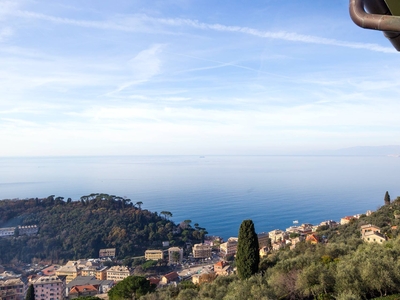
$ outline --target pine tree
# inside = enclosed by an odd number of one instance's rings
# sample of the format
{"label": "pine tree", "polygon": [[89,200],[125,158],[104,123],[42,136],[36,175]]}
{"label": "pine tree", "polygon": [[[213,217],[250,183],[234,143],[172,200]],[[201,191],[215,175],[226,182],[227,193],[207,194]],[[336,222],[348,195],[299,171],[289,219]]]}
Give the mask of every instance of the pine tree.
{"label": "pine tree", "polygon": [[246,279],[250,277],[254,274],[258,272],[258,268],[260,259],[259,254],[259,246],[257,234],[256,234],[253,221],[251,220],[244,220],[241,225],[239,230],[238,243],[236,258],[236,263],[238,275],[241,279]]}
{"label": "pine tree", "polygon": [[33,285],[31,283],[27,291],[26,295],[25,300],[35,300],[34,289]]}
{"label": "pine tree", "polygon": [[387,190],[385,194],[384,201],[385,205],[390,205],[390,196]]}

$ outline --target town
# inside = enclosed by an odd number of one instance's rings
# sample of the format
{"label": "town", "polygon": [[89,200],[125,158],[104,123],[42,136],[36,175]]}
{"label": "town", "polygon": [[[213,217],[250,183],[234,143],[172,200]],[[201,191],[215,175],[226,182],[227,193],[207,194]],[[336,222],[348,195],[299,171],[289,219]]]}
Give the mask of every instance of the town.
{"label": "town", "polygon": [[[170,285],[175,285],[181,281],[190,281],[194,284],[200,284],[212,280],[218,276],[226,276],[235,272],[234,261],[238,244],[238,237],[231,237],[224,241],[220,236],[206,236],[203,243],[196,244],[186,243],[185,247],[170,246],[168,241],[162,242],[162,249],[147,249],[143,256],[121,261],[116,259],[117,248],[100,249],[98,258],[71,260],[62,265],[58,264],[43,265],[39,262],[34,264],[8,264],[10,270],[0,265],[0,300],[23,300],[30,285],[33,285],[35,300],[54,300],[75,299],[79,297],[94,296],[104,299],[109,299],[107,294],[115,284],[132,275],[145,274],[149,282],[160,288]],[[274,252],[286,248],[293,249],[301,242],[315,244],[328,242],[327,237],[316,235],[318,231],[345,225],[361,217],[360,215],[342,217],[340,222],[330,220],[324,221],[317,225],[307,224],[297,225],[298,221],[285,230],[276,229],[269,232],[262,232],[257,234],[260,258],[265,257]],[[383,243],[388,237],[381,233],[381,228],[372,224],[368,224],[360,226],[360,236],[365,243]],[[0,228],[0,237],[12,239],[16,234],[32,236],[37,234],[40,229],[37,225]],[[162,274],[156,268],[161,265],[168,271]],[[365,215],[369,216],[373,212],[367,211]],[[147,268],[139,267],[140,263]],[[127,265],[126,261],[133,262]]]}

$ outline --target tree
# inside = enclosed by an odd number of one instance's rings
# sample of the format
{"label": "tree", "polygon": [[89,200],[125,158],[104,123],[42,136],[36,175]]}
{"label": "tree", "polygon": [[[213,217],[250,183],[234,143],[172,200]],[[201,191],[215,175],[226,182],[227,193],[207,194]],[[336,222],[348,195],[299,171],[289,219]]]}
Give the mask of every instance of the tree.
{"label": "tree", "polygon": [[384,201],[385,205],[390,205],[390,196],[387,190],[384,197]]}
{"label": "tree", "polygon": [[172,213],[168,211],[164,211],[160,212],[160,215],[164,215],[164,216],[166,220],[170,217],[172,217]]}
{"label": "tree", "polygon": [[143,206],[143,202],[142,201],[138,201],[138,203],[137,201],[135,205],[137,205],[140,211],[141,209],[142,204]]}
{"label": "tree", "polygon": [[30,284],[26,294],[25,300],[35,300],[34,289],[33,285],[31,284]]}
{"label": "tree", "polygon": [[238,240],[238,244],[236,258],[236,262],[237,270],[238,274],[241,279],[246,279],[250,277],[254,274],[258,272],[258,267],[260,259],[259,254],[259,246],[257,234],[256,234],[253,221],[251,220],[244,220],[241,224],[239,231]]}
{"label": "tree", "polygon": [[150,283],[145,277],[139,276],[129,276],[115,285],[108,293],[109,298],[110,300],[135,299],[139,299],[141,296],[154,291],[155,289],[155,285]]}

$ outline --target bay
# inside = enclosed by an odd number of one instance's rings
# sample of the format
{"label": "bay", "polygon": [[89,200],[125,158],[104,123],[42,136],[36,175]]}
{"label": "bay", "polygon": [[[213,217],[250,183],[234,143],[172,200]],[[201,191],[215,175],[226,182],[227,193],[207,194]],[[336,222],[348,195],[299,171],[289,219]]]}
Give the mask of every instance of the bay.
{"label": "bay", "polygon": [[328,219],[339,221],[342,216],[364,213],[368,210],[375,210],[382,205],[385,191],[389,191],[393,199],[400,194],[399,176],[400,158],[385,156],[177,156],[110,156],[108,157],[48,157],[0,158],[0,199],[4,199],[46,197],[52,195],[79,200],[81,196],[93,193],[105,193],[130,198],[133,203],[143,201],[142,208],[157,212],[170,211],[173,215],[172,219],[177,222],[189,219],[207,229],[210,234],[225,237],[236,236],[242,219],[253,219],[257,232],[269,231],[277,228],[284,229],[292,225],[294,219],[302,223],[311,223],[315,224]]}

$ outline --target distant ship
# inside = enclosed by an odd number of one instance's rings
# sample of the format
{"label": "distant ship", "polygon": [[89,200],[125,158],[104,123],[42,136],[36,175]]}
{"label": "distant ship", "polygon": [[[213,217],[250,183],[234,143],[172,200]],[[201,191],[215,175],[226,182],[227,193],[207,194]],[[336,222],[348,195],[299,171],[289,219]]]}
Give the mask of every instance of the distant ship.
{"label": "distant ship", "polygon": [[198,158],[205,158],[205,156],[201,156]]}
{"label": "distant ship", "polygon": [[298,220],[294,220],[293,223],[294,224],[298,224],[299,223]]}

